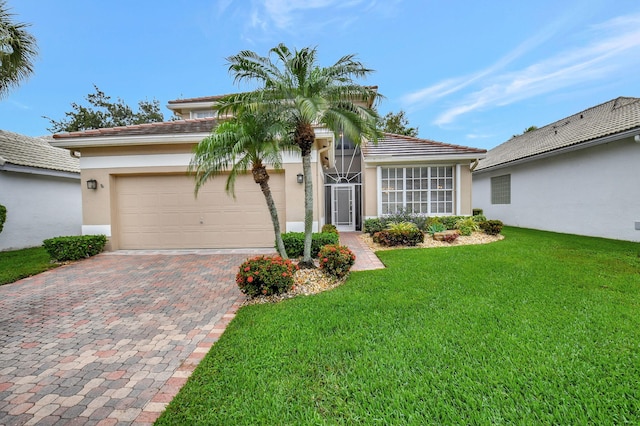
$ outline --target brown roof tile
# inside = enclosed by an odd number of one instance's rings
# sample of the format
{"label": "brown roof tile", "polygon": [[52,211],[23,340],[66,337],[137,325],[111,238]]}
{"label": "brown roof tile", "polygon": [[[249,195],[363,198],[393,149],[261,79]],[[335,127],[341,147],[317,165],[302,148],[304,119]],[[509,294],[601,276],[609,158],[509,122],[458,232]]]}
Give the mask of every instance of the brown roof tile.
{"label": "brown roof tile", "polygon": [[486,150],[423,139],[388,133],[384,133],[384,136],[375,144],[367,141],[362,147],[362,151],[365,158],[370,157],[381,157],[385,156],[392,157],[402,157],[456,154],[485,154]]}
{"label": "brown roof tile", "polygon": [[216,126],[217,122],[215,118],[203,118],[201,119],[192,119],[134,125],[109,128],[96,129],[67,133],[61,133],[53,135],[53,139],[85,138],[119,136],[154,135],[161,134],[209,133]]}

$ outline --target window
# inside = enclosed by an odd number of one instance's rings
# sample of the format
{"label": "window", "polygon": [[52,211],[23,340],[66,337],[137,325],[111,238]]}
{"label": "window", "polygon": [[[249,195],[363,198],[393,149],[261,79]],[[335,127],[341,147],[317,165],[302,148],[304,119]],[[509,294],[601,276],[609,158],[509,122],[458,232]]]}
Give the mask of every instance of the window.
{"label": "window", "polygon": [[440,166],[438,167],[381,168],[381,206],[383,215],[395,214],[404,210],[411,213],[426,215],[433,214],[452,214],[454,205],[453,200],[453,166]]}
{"label": "window", "polygon": [[189,116],[193,119],[201,118],[214,117],[214,112],[212,109],[210,109],[206,110],[191,111]]}
{"label": "window", "polygon": [[491,204],[510,204],[511,200],[510,199],[511,190],[510,179],[510,175],[502,175],[502,176],[491,177]]}

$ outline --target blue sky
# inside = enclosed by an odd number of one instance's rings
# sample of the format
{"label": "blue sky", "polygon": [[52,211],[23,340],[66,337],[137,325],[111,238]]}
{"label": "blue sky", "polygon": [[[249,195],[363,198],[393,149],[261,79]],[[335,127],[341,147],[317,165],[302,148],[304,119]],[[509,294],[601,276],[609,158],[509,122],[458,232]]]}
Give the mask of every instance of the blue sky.
{"label": "blue sky", "polygon": [[378,107],[381,114],[405,110],[412,126],[419,127],[419,136],[444,142],[490,149],[532,125],[541,126],[620,96],[640,97],[640,3],[636,0],[541,0],[531,1],[423,0],[201,0],[177,1],[7,0],[16,21],[32,23],[30,30],[38,40],[40,52],[33,77],[0,101],[0,128],[33,136],[47,134],[48,121],[42,115],[61,120],[72,102],[80,102],[96,85],[113,98],[120,98],[134,106],[141,99],[159,100],[168,119],[167,102],[173,99],[224,94],[249,88],[235,86],[227,70],[225,58],[247,48],[263,55],[280,42],[292,47],[317,46],[321,65],[329,65],[345,54],[355,53],[365,65],[377,71],[361,83],[378,86],[385,98]]}

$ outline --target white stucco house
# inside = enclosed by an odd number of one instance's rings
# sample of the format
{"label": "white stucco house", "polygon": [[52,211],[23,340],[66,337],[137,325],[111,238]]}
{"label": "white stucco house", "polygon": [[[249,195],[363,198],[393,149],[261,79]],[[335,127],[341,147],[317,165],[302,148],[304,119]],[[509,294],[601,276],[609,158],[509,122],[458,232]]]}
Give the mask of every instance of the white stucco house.
{"label": "white stucco house", "polygon": [[43,240],[52,237],[68,235],[80,235],[82,219],[79,159],[71,156],[70,151],[51,146],[47,139],[29,137],[11,132],[0,130],[0,203],[7,208],[7,218],[0,236],[0,251],[40,246]]}
{"label": "white stucco house", "polygon": [[487,217],[501,220],[508,225],[567,233],[640,242],[640,98],[619,97],[542,127],[515,137],[490,150],[473,173],[473,207],[482,208]]}

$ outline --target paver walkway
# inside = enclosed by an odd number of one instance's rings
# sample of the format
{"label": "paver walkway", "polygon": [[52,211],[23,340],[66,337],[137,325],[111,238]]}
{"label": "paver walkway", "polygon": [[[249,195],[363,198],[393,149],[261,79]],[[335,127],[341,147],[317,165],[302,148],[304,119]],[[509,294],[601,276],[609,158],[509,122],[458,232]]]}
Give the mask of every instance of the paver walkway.
{"label": "paver walkway", "polygon": [[384,265],[375,254],[371,248],[364,243],[360,238],[361,232],[340,232],[340,243],[349,247],[353,251],[356,256],[356,260],[351,270],[356,271],[379,269],[385,269]]}
{"label": "paver walkway", "polygon": [[222,333],[244,299],[233,280],[238,265],[247,258],[247,254],[120,255],[102,254],[93,258],[65,266],[8,285],[0,286],[0,425],[100,424],[151,424],[185,382],[196,365]]}
{"label": "paver walkway", "polygon": [[[244,299],[233,280],[238,266],[255,251],[163,251],[155,252],[123,251],[103,254],[0,287],[0,425],[79,425],[152,424],[183,385],[198,363],[218,339]],[[356,233],[341,233],[341,243],[350,247],[357,257],[353,270],[379,269],[385,267]]]}

